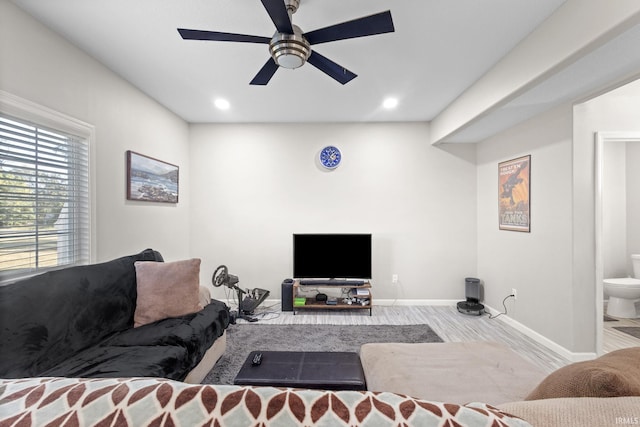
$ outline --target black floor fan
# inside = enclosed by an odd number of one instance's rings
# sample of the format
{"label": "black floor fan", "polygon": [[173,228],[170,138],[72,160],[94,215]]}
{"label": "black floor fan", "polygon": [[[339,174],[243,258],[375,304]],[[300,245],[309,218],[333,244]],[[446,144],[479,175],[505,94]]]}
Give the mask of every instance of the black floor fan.
{"label": "black floor fan", "polygon": [[237,314],[232,312],[232,323],[235,323],[235,318],[241,318],[253,323],[259,319],[253,317],[254,311],[269,295],[270,291],[258,288],[242,290],[238,285],[239,281],[237,276],[228,273],[228,268],[224,265],[219,265],[212,276],[212,283],[215,287],[219,287],[223,285],[237,292],[238,308]]}

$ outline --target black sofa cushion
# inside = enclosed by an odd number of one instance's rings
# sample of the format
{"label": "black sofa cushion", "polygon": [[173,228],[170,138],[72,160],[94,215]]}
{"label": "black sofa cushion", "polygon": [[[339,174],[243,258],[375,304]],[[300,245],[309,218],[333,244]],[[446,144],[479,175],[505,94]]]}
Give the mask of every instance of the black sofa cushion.
{"label": "black sofa cushion", "polygon": [[230,318],[229,312],[225,304],[217,300],[212,300],[203,310],[182,316],[160,320],[137,328],[130,328],[115,335],[105,341],[105,345],[118,346],[143,345],[172,345],[176,343],[187,346],[190,352],[196,351],[199,342],[204,341],[208,342],[207,349],[215,339],[222,335],[229,324]]}
{"label": "black sofa cushion", "polygon": [[184,347],[175,345],[168,346],[164,345],[156,346],[97,346],[89,348],[64,361],[61,364],[37,376],[48,377],[67,377],[76,378],[137,377],[143,376],[152,377],[160,377],[173,379],[174,373],[183,369],[187,355],[187,351]]}
{"label": "black sofa cushion", "polygon": [[119,258],[105,263],[67,268],[38,275],[0,288],[0,378],[13,378],[37,376],[87,348],[95,345],[115,333],[132,328],[136,301],[136,290],[135,261],[162,261],[161,254],[152,250],[146,250],[138,254]]}
{"label": "black sofa cushion", "polygon": [[180,317],[164,319],[138,328],[131,328],[116,334],[96,346],[77,354],[51,369],[42,373],[41,376],[92,377],[118,377],[122,376],[149,377],[159,376],[182,381],[197,364],[214,341],[223,334],[229,323],[229,312],[225,304],[215,299],[201,311]]}

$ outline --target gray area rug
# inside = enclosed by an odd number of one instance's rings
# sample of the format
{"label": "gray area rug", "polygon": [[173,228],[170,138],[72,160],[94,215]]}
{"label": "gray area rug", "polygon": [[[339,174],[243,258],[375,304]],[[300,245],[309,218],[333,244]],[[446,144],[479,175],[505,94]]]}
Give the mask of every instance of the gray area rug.
{"label": "gray area rug", "polygon": [[640,327],[613,327],[613,329],[615,329],[632,336],[636,338],[640,338]]}
{"label": "gray area rug", "polygon": [[324,351],[359,352],[360,346],[365,343],[379,343],[398,342],[402,343],[425,342],[444,342],[428,325],[368,325],[364,326],[342,325],[280,325],[238,324],[229,326],[227,330],[227,347],[225,352],[202,382],[206,384],[232,384],[243,363],[251,351]]}

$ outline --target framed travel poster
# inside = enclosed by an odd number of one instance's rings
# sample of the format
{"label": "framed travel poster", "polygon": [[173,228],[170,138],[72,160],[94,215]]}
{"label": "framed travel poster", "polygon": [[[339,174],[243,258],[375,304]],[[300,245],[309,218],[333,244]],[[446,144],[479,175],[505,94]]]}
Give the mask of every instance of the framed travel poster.
{"label": "framed travel poster", "polygon": [[530,185],[531,155],[522,157],[499,163],[498,168],[499,220],[499,229],[504,230],[526,232],[530,232]]}
{"label": "framed travel poster", "polygon": [[174,203],[178,203],[178,183],[179,167],[132,151],[127,151],[127,199],[131,200],[157,202]]}

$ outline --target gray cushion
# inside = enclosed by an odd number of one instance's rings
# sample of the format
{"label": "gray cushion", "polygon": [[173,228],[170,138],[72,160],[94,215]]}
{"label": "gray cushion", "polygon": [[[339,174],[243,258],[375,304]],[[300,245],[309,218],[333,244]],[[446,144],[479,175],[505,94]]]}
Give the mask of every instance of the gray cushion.
{"label": "gray cushion", "polygon": [[423,399],[464,404],[475,401],[488,403],[493,405],[523,399],[546,375],[547,373],[502,344],[493,342],[459,342],[457,343],[424,343],[404,344],[400,343],[370,344],[362,345],[360,353],[368,390],[375,391],[389,391],[408,395]]}

